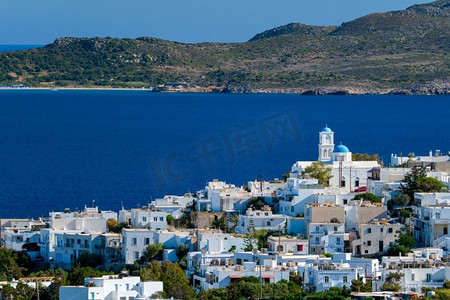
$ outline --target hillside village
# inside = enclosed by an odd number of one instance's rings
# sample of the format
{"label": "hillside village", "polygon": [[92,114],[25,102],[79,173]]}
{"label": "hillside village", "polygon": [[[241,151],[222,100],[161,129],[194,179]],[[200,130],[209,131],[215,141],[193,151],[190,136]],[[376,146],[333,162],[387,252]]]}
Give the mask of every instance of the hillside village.
{"label": "hillside village", "polygon": [[[391,154],[389,166],[382,165],[376,155],[357,154],[341,143],[336,145],[333,131],[326,126],[319,132],[318,161],[296,161],[282,179],[265,180],[261,178],[240,186],[214,179],[198,192],[181,195],[169,195],[154,200],[146,206],[110,211],[91,204],[79,212],[66,208],[40,219],[0,219],[1,236],[0,261],[9,253],[18,257],[26,253],[29,263],[42,273],[14,272],[0,265],[0,299],[12,299],[13,291],[26,285],[38,294],[58,284],[57,294],[62,299],[148,299],[165,297],[211,299],[267,298],[278,299],[284,295],[270,294],[268,287],[288,286],[292,299],[304,299],[294,293],[310,293],[312,299],[325,299],[317,293],[342,291],[342,299],[410,299],[420,296],[438,297],[441,290],[450,288],[450,236],[448,232],[450,225],[450,155],[437,150],[424,156]],[[64,287],[57,274],[82,269],[80,265],[98,271]],[[193,290],[190,294],[164,279],[164,273],[176,267],[184,271],[183,286]],[[238,289],[244,281],[257,289],[249,297]],[[52,274],[47,269],[61,270]]]}

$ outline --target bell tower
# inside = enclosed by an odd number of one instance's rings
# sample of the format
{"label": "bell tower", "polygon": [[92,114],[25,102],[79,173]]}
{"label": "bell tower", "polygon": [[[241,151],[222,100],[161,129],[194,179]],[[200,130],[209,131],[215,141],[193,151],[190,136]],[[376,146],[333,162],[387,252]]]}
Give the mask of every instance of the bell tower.
{"label": "bell tower", "polygon": [[332,153],[334,149],[334,133],[331,129],[326,126],[319,133],[319,156],[318,160],[324,162],[331,161]]}

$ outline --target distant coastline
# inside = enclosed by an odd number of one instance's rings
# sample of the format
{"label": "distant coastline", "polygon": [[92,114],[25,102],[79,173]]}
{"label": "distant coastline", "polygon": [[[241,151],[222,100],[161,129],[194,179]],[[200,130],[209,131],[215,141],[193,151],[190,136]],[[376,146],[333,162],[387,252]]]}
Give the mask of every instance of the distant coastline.
{"label": "distant coastline", "polygon": [[168,87],[164,85],[157,87],[131,88],[109,87],[54,87],[0,86],[0,90],[19,90],[60,91],[81,91],[86,90],[97,91],[131,91],[161,93],[219,93],[242,94],[295,94],[307,96],[313,96],[334,95],[338,96],[353,95],[450,95],[450,82],[441,81],[415,85],[410,87],[391,89],[384,88],[376,89],[354,88],[333,88],[327,87],[323,88],[319,87],[315,89],[289,88],[234,88],[210,86],[212,87],[189,86],[185,85],[181,86],[175,86],[171,85]]}

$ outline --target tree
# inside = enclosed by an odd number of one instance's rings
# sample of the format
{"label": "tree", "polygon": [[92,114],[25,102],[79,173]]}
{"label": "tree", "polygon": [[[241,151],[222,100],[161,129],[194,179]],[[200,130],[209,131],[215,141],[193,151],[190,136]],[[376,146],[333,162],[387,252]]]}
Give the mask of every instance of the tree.
{"label": "tree", "polygon": [[370,155],[366,153],[355,153],[353,154],[352,155],[352,160],[355,161],[379,161],[379,155],[377,154]]}
{"label": "tree", "polygon": [[183,271],[177,263],[171,263],[167,261],[163,261],[161,265],[162,272],[161,279],[163,283],[164,293],[167,298],[173,297],[177,299],[193,299],[195,294],[195,293],[192,287],[189,283],[189,279],[185,275]]}
{"label": "tree", "polygon": [[323,163],[319,161],[315,161],[317,162],[313,162],[310,166],[306,167],[304,171],[302,173],[303,176],[308,176],[313,178],[318,179],[319,184],[321,184],[325,186],[329,186],[329,181],[332,177],[331,173],[332,169],[330,166],[327,166]]}
{"label": "tree", "polygon": [[25,252],[18,252],[10,249],[4,248],[0,248],[0,279],[6,280],[10,280],[13,278],[17,279],[23,276],[24,272],[27,270],[26,265],[31,265],[31,261],[28,256]]}
{"label": "tree", "polygon": [[405,231],[398,231],[399,235],[395,243],[389,247],[388,251],[388,255],[393,256],[397,256],[400,254],[404,255],[410,252],[411,248],[413,248],[417,243],[410,233]]}
{"label": "tree", "polygon": [[381,199],[377,196],[371,193],[366,192],[366,193],[359,194],[354,197],[354,200],[361,200],[361,199],[366,201],[370,201],[372,203],[381,203]]}
{"label": "tree", "polygon": [[417,184],[418,192],[427,192],[425,193],[432,192],[441,192],[444,187],[445,190],[446,186],[436,179],[431,177],[422,177],[417,180]]}
{"label": "tree", "polygon": [[95,268],[102,264],[103,262],[102,256],[94,254],[88,253],[81,253],[78,258],[75,262],[76,264],[77,262],[79,263],[81,267],[90,267]]}
{"label": "tree", "polygon": [[245,249],[243,250],[248,251],[249,251],[253,250],[254,246],[257,242],[257,240],[255,234],[255,229],[254,222],[252,218],[250,218],[248,227],[247,228],[248,233],[247,234],[244,238]]}
{"label": "tree", "polygon": [[110,228],[109,231],[115,233],[119,233],[121,234],[123,229],[126,228],[130,228],[130,226],[125,222],[123,222],[117,225],[118,226],[112,227]]}
{"label": "tree", "polygon": [[351,285],[351,291],[354,292],[372,292],[372,282],[368,280],[365,284],[362,280],[358,280],[354,279],[356,280],[352,280]]}
{"label": "tree", "polygon": [[75,263],[73,267],[71,272],[69,272],[67,279],[70,284],[73,285],[83,285],[84,283],[84,279],[86,278],[95,277],[99,277],[105,275],[111,275],[114,273],[110,272],[106,272],[92,269],[91,267],[82,267],[79,263]]}
{"label": "tree", "polygon": [[168,224],[169,225],[173,225],[174,217],[171,215],[167,215],[166,219]]}
{"label": "tree", "polygon": [[443,283],[443,288],[446,289],[450,289],[450,280],[445,280],[444,285]]}
{"label": "tree", "polygon": [[144,268],[142,270],[140,273],[141,280],[144,281],[161,281],[162,273],[161,265],[156,261],[154,260],[148,265]]}
{"label": "tree", "polygon": [[156,244],[152,244],[148,245],[144,251],[142,258],[143,260],[147,262],[152,260],[161,255],[165,245],[157,243]]}
{"label": "tree", "polygon": [[401,287],[397,282],[404,276],[404,274],[400,272],[391,272],[386,276],[385,283],[382,285],[381,290],[384,291],[393,291],[397,292],[400,291]]}
{"label": "tree", "polygon": [[417,182],[420,178],[424,178],[426,177],[426,173],[425,169],[415,166],[411,169],[413,170],[406,175],[405,174],[404,181],[403,179],[404,184],[401,184],[400,188],[403,194],[407,194],[410,198],[410,199],[414,199],[414,193],[418,192],[419,190]]}
{"label": "tree", "polygon": [[189,247],[185,244],[181,244],[177,247],[176,252],[177,257],[180,259],[180,260],[185,257],[188,253],[189,251]]}
{"label": "tree", "polygon": [[117,220],[112,218],[111,218],[106,221],[106,227],[107,227],[110,232],[112,230],[110,229],[117,227],[119,224]]}

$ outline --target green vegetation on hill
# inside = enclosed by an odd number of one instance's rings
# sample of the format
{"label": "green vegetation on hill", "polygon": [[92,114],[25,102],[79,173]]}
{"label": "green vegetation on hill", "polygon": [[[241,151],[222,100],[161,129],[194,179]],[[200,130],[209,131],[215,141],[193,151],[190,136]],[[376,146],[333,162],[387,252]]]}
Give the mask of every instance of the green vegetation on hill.
{"label": "green vegetation on hill", "polygon": [[187,44],[146,37],[134,39],[94,38],[58,38],[54,43],[38,49],[0,53],[0,85],[18,84],[22,83],[33,86],[53,86],[55,80],[57,86],[94,87],[145,87],[174,82],[184,82],[200,86],[225,86],[234,91],[284,91],[303,92],[309,90],[328,89],[337,93],[344,90],[357,93],[384,91],[390,89],[410,87],[429,82],[435,83],[421,93],[449,93],[448,81],[450,77],[450,0],[441,0],[429,4],[415,5],[403,11],[372,14],[335,27],[310,26],[301,24],[291,24],[263,32],[244,43],[209,43]]}

